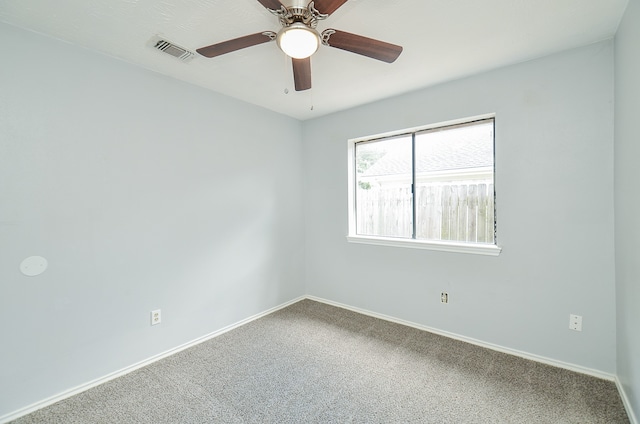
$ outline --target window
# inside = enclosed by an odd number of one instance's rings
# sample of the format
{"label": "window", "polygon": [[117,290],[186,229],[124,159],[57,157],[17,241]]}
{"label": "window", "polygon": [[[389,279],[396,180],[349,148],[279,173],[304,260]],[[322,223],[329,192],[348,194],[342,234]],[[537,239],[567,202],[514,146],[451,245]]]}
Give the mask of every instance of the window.
{"label": "window", "polygon": [[496,255],[501,251],[496,244],[495,194],[494,187],[494,116],[486,116],[462,121],[446,123],[390,134],[349,141],[349,241],[357,242]]}

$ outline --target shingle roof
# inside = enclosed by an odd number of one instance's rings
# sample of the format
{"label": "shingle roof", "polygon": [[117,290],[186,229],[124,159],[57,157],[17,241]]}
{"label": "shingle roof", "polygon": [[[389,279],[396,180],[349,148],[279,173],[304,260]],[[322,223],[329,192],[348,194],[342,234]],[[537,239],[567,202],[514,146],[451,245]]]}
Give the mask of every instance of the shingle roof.
{"label": "shingle roof", "polygon": [[[416,139],[416,173],[493,166],[493,125],[488,124],[484,125],[468,126],[448,130],[417,134]],[[360,176],[367,177],[400,174],[411,172],[411,159],[410,154],[403,153],[395,149],[391,149]]]}

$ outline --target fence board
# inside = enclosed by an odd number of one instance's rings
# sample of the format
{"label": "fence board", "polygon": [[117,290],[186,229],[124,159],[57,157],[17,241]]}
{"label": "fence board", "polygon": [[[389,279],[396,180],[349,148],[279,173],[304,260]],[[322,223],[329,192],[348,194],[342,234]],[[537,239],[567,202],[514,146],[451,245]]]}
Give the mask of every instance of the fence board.
{"label": "fence board", "polygon": [[[452,183],[430,183],[418,185],[416,195],[417,206],[416,213],[416,238],[430,240],[442,240],[494,243],[494,223],[493,184],[484,182]],[[358,234],[412,238],[412,198],[410,186],[392,187],[379,186],[368,189],[357,188],[356,192],[357,212],[356,217]]]}

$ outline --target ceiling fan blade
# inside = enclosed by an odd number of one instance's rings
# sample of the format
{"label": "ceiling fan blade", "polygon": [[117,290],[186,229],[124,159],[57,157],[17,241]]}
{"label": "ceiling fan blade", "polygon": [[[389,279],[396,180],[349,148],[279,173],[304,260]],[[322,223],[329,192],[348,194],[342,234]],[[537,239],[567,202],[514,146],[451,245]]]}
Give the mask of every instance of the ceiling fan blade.
{"label": "ceiling fan blade", "polygon": [[282,6],[283,6],[281,2],[277,0],[258,0],[259,4],[260,3],[266,8],[273,10],[280,10]]}
{"label": "ceiling fan blade", "polygon": [[275,40],[275,33],[267,31],[268,32],[257,33],[245,36],[200,48],[196,50],[198,53],[206,57],[211,58],[245,48]]}
{"label": "ceiling fan blade", "polygon": [[391,63],[396,60],[403,50],[401,46],[396,45],[354,34],[333,29],[329,29],[322,32],[323,39],[329,46],[355,53],[386,62]]}
{"label": "ceiling fan blade", "polygon": [[315,9],[322,14],[330,15],[331,14],[345,3],[348,0],[315,0],[314,5]]}
{"label": "ceiling fan blade", "polygon": [[295,91],[303,91],[311,88],[311,64],[310,57],[302,59],[298,59],[292,58],[295,87]]}

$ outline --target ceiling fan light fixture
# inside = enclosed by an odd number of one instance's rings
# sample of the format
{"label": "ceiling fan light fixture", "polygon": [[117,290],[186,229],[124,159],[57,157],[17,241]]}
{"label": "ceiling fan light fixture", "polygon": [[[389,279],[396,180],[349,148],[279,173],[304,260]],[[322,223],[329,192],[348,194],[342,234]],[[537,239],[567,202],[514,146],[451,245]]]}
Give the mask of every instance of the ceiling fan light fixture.
{"label": "ceiling fan light fixture", "polygon": [[296,59],[302,59],[312,56],[317,50],[320,43],[320,37],[318,32],[302,23],[296,22],[289,26],[283,28],[277,35],[277,43],[281,50],[287,55]]}
{"label": "ceiling fan light fixture", "polygon": [[[374,59],[389,63],[394,62],[403,50],[401,46],[330,28],[319,33],[316,29],[318,21],[325,19],[349,0],[287,0],[287,3],[296,3],[291,6],[285,6],[281,0],[257,0],[261,5],[278,18],[282,27],[278,33],[271,31],[258,32],[196,49],[196,52],[205,57],[212,58],[222,55],[265,43],[275,41],[280,49],[290,58],[293,69],[293,79],[296,92],[311,89],[311,63],[310,56],[316,52],[321,44]],[[302,1],[308,2],[307,7],[302,7]]]}

